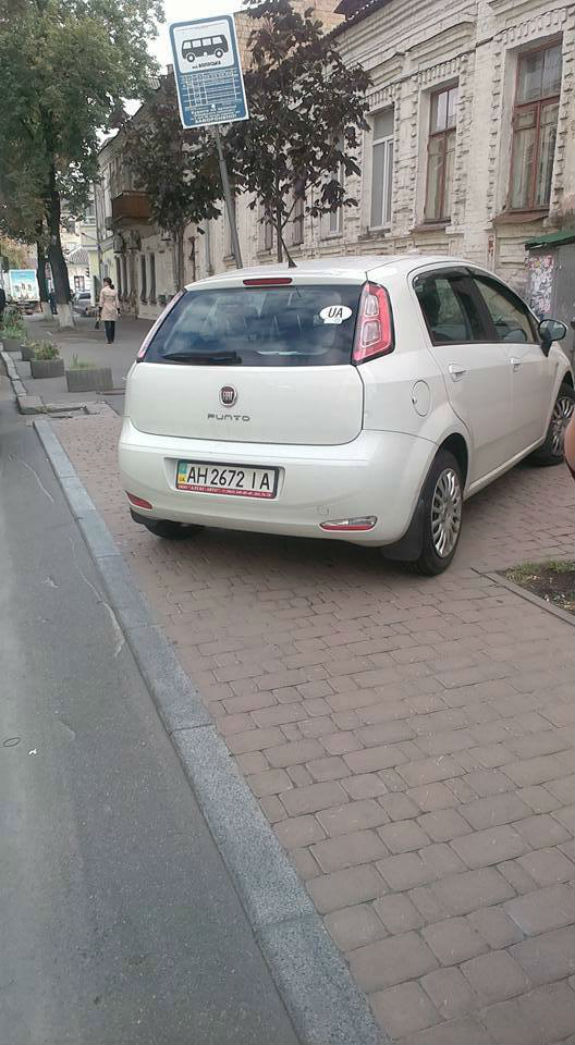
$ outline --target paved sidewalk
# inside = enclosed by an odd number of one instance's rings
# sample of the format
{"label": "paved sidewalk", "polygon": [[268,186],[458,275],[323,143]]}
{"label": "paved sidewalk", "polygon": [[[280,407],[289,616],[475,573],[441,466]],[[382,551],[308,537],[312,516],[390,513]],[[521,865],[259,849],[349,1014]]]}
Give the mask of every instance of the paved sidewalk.
{"label": "paved sidewalk", "polygon": [[40,397],[46,404],[53,403],[97,402],[105,399],[114,410],[121,414],[123,410],[125,379],[138,350],[152,323],[146,320],[120,319],[116,326],[116,341],[112,347],[106,344],[103,328],[95,330],[95,319],[75,316],[76,325],[75,329],[60,331],[55,320],[45,320],[39,317],[28,317],[26,321],[29,337],[33,340],[49,340],[57,344],[66,367],[70,366],[75,355],[82,361],[94,362],[102,366],[111,366],[115,395],[105,396],[98,393],[68,393],[65,377],[39,380],[31,377],[30,364],[15,359],[18,371],[29,393]]}
{"label": "paved sidewalk", "polygon": [[336,544],[209,530],[193,541],[169,545],[132,524],[117,478],[115,449],[121,421],[111,414],[54,422],[60,439],[131,565],[156,614],[216,720],[230,750],[291,857],[383,1027],[401,1045],[499,1043],[545,1045],[572,1040],[575,1025],[573,935],[573,630],[571,625],[506,589],[483,574],[529,559],[572,556],[574,488],[565,469],[518,468],[467,504],[464,534],[455,564],[443,577],[425,580],[383,562],[377,552]]}

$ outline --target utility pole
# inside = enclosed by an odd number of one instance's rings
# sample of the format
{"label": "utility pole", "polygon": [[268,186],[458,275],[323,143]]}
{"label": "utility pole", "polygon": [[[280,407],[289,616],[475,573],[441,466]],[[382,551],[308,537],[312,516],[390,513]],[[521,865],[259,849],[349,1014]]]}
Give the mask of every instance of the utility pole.
{"label": "utility pole", "polygon": [[214,125],[214,131],[219,161],[222,184],[227,213],[230,226],[232,246],[237,269],[243,268],[241,252],[237,230],[235,210],[224,151],[222,146],[221,137],[218,125]]}

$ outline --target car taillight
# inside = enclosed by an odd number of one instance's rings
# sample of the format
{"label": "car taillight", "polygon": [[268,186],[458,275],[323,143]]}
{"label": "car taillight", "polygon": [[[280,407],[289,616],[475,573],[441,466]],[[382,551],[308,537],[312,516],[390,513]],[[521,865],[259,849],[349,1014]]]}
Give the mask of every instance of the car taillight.
{"label": "car taillight", "polygon": [[136,362],[141,362],[144,358],[148,348],[153,338],[169,313],[184,294],[186,290],[181,290],[174,296],[165,308],[149,331],[136,355]]}
{"label": "car taillight", "polygon": [[359,314],[353,353],[353,362],[359,363],[393,351],[394,344],[391,308],[387,291],[381,286],[367,282],[363,289],[360,304]]}

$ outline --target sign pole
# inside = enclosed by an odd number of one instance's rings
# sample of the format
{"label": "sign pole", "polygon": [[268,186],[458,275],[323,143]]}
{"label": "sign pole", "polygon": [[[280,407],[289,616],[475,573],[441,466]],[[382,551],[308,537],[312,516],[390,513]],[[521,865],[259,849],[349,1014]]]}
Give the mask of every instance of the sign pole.
{"label": "sign pole", "polygon": [[232,247],[237,269],[243,268],[241,252],[237,230],[235,210],[224,151],[223,150],[219,126],[215,125],[214,131],[218,154],[222,184],[227,214],[231,233]]}

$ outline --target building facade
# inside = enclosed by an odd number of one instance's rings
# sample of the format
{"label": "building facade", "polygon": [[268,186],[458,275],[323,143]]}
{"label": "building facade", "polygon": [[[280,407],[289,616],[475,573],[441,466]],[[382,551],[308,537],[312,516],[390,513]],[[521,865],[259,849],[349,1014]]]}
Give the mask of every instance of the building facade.
{"label": "building facade", "polygon": [[[370,74],[368,129],[362,135],[359,159],[360,175],[349,178],[346,189],[360,204],[313,220],[301,205],[286,235],[293,258],[334,254],[391,253],[415,250],[464,256],[495,271],[521,291],[527,286],[525,242],[554,231],[572,228],[575,222],[575,4],[562,0],[552,7],[540,0],[429,0],[426,4],[408,0],[317,0],[317,11],[347,64],[363,66]],[[123,161],[121,132],[101,151],[101,180],[96,193],[96,211],[102,224],[104,269],[114,278],[126,307],[135,314],[152,318],[175,291],[172,244],[150,221],[146,196],[135,191]],[[190,282],[235,265],[228,219],[224,213],[199,229],[188,227],[186,238],[186,280]],[[262,211],[243,195],[234,202],[244,266],[275,261],[273,230],[258,221]],[[246,65],[250,19],[241,13],[235,17]]]}

